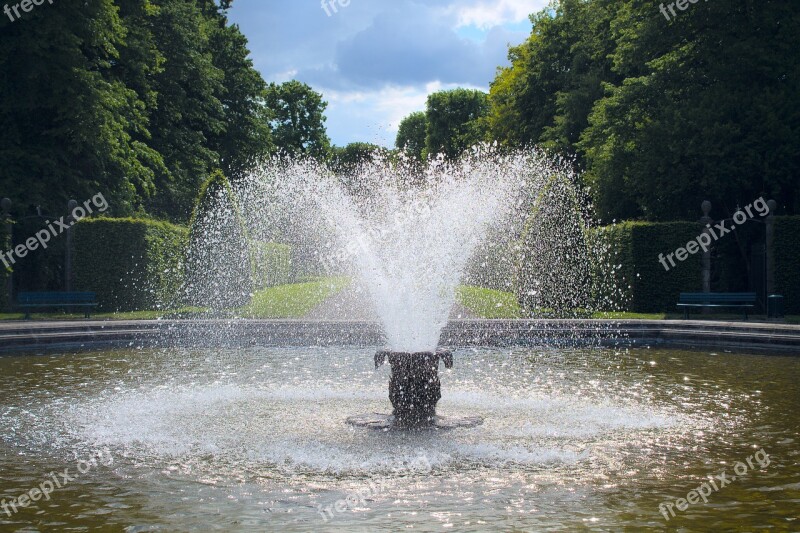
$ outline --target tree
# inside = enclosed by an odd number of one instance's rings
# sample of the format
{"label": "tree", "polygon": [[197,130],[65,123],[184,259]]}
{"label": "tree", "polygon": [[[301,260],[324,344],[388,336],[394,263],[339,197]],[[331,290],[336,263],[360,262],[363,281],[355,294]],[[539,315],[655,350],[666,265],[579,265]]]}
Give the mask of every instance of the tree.
{"label": "tree", "polygon": [[276,148],[292,156],[308,156],[319,159],[324,159],[329,151],[330,142],[327,136],[324,124],[326,119],[324,112],[328,104],[322,99],[322,95],[314,91],[306,84],[294,80],[278,85],[273,83],[268,86],[266,100],[270,115],[274,141]]}
{"label": "tree", "polygon": [[[68,0],[58,6],[43,7],[12,23],[5,16],[0,23],[0,167],[0,189],[18,206],[41,206],[48,212],[63,212],[68,198],[85,199],[103,191],[114,214],[123,215],[135,213],[144,198],[154,191],[156,174],[163,171],[163,161],[159,153],[140,139],[146,136],[148,95],[141,95],[120,79],[118,63],[122,57],[128,32],[112,0]],[[131,62],[131,69],[146,70],[153,67],[154,57],[144,57],[139,61]]]}
{"label": "tree", "polygon": [[775,197],[788,214],[800,210],[800,104],[796,97],[800,89],[800,17],[791,2],[773,0],[760,3],[757,9],[750,4],[699,4],[667,22],[663,17],[645,16],[651,6],[638,1],[628,0],[615,23],[620,29],[613,59],[615,67],[625,78],[622,83],[607,86],[606,96],[595,104],[579,147],[587,152],[588,179],[593,188],[598,206],[605,217],[642,217],[652,220],[695,219],[702,199],[710,199],[727,216],[762,195]]}
{"label": "tree", "polygon": [[467,149],[485,139],[485,130],[482,120],[488,112],[488,103],[487,94],[476,90],[456,89],[449,91],[443,91],[432,94],[428,96],[426,113],[427,121],[426,148],[428,156],[441,153],[451,159],[457,158]]}
{"label": "tree", "polygon": [[399,126],[395,144],[397,149],[405,152],[419,161],[424,161],[425,155],[427,128],[427,120],[425,112],[413,112],[402,120]]}
{"label": "tree", "polygon": [[356,173],[363,165],[373,161],[376,156],[385,155],[389,151],[377,145],[363,142],[348,143],[345,147],[333,147],[331,150],[331,160],[330,165],[334,172],[344,175],[350,175]]}
{"label": "tree", "polygon": [[157,5],[145,0],[65,0],[64,6],[35,10],[16,23],[0,18],[0,66],[2,70],[0,113],[0,189],[20,207],[41,205],[46,211],[61,212],[69,198],[88,198],[103,191],[115,215],[149,214],[185,223],[200,185],[213,169],[221,166],[235,178],[243,174],[251,162],[270,150],[268,122],[265,109],[265,84],[247,57],[246,41],[237,28],[228,25],[225,13],[230,1],[218,5],[212,0],[160,0]]}

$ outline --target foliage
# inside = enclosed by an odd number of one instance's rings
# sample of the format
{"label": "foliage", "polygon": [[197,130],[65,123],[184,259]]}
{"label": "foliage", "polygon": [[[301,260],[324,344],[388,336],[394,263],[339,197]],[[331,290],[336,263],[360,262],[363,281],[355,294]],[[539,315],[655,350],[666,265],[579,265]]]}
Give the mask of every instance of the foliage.
{"label": "foliage", "polygon": [[345,278],[323,278],[318,280],[302,283],[272,287],[256,292],[250,304],[237,312],[240,316],[248,318],[301,318],[313,309],[348,286],[351,280]]}
{"label": "foliage", "polygon": [[451,159],[457,158],[467,149],[484,140],[486,132],[482,120],[489,110],[487,94],[480,91],[459,88],[454,90],[437,92],[428,96],[426,114],[427,119],[426,142],[426,152],[428,156],[442,154]]}
{"label": "foliage", "polygon": [[746,205],[759,196],[774,197],[790,215],[800,210],[800,101],[795,97],[800,87],[800,16],[791,1],[770,0],[760,3],[700,2],[668,21],[651,2],[640,0],[561,0],[532,18],[533,30],[526,42],[510,51],[511,66],[500,70],[490,92],[491,111],[488,120],[491,136],[509,147],[541,143],[578,156],[577,164],[586,169],[584,184],[590,187],[599,216],[605,220],[639,218],[661,221],[695,218],[696,205],[708,198],[731,217],[737,205]]}
{"label": "foliage", "polygon": [[624,310],[640,313],[654,313],[675,311],[680,292],[700,292],[702,288],[700,253],[691,255],[683,262],[676,261],[676,266],[667,271],[659,261],[659,255],[672,253],[697,237],[702,229],[701,224],[688,222],[654,223],[636,222],[627,222],[619,224],[590,230],[590,240],[607,243],[603,248],[610,256],[601,260],[617,267],[605,271],[616,278],[611,285],[625,290],[622,299],[626,306]]}
{"label": "foliage", "polygon": [[321,94],[316,92],[309,86],[296,80],[292,80],[279,85],[274,83],[270,84],[267,90],[266,101],[269,109],[274,141],[278,150],[295,157],[306,156],[322,160],[327,156],[330,144],[324,125],[326,118],[324,114],[327,104],[323,99]]}
{"label": "foliage", "polygon": [[342,148],[338,147],[332,147],[330,165],[332,170],[338,174],[348,176],[355,173],[366,164],[374,160],[375,156],[388,155],[388,150],[377,145],[369,143],[359,142],[351,143]]}
{"label": "foliage", "polygon": [[576,189],[568,177],[557,173],[548,180],[535,202],[520,239],[521,250],[515,287],[517,296],[522,307],[531,311],[548,309],[558,314],[568,315],[576,309],[585,309],[589,307],[591,294],[590,255],[584,219]]}
{"label": "foliage", "polygon": [[129,311],[167,309],[174,307],[178,300],[183,279],[183,262],[188,236],[186,228],[163,222],[149,220],[100,218],[83,220],[74,226],[74,290],[96,292],[101,311]]}
{"label": "foliage", "polygon": [[405,152],[418,161],[424,161],[425,157],[427,128],[428,123],[425,112],[413,112],[403,119],[400,123],[395,143],[397,149]]}
{"label": "foliage", "polygon": [[800,217],[775,217],[775,238],[774,242],[775,258],[775,283],[776,293],[785,296],[784,304],[786,313],[800,314],[800,282],[798,282],[798,272],[800,272]]}
{"label": "foliage", "polygon": [[45,211],[55,211],[72,198],[80,200],[103,191],[114,215],[148,214],[186,222],[199,186],[212,169],[221,166],[235,175],[270,148],[264,98],[265,85],[247,57],[246,41],[237,28],[228,24],[224,11],[231,2],[218,6],[211,0],[85,0],[67,0],[33,11],[12,24],[5,16],[0,21],[0,69],[4,74],[0,89],[0,165],[3,169],[1,189],[25,212],[28,205],[41,205]]}
{"label": "foliage", "polygon": [[287,245],[270,242],[263,242],[255,241],[251,243],[251,251],[253,258],[253,263],[254,269],[253,276],[253,280],[255,291],[278,285],[283,285],[289,283],[291,272],[291,247]]}
{"label": "foliage", "polygon": [[517,300],[513,293],[473,286],[459,286],[456,291],[457,299],[458,302],[479,318],[490,319],[517,319],[523,317],[523,313]]}
{"label": "foliage", "polygon": [[239,307],[248,303],[252,294],[254,268],[247,231],[240,213],[237,199],[228,181],[221,171],[215,171],[202,187],[191,219],[189,245],[186,260],[186,277],[185,292],[188,305],[219,310]]}

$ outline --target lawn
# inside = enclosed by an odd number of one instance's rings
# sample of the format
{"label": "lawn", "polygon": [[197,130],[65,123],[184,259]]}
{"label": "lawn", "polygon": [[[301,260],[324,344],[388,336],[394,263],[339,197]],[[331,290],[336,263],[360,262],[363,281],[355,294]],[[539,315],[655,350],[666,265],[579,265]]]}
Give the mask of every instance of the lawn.
{"label": "lawn", "polygon": [[[202,308],[187,308],[176,310],[159,310],[112,313],[102,312],[92,314],[90,318],[100,320],[110,319],[117,320],[143,320],[165,318],[204,318],[209,317],[230,318],[234,317],[264,319],[300,318],[330,297],[338,293],[350,283],[349,278],[339,277],[319,278],[301,283],[271,287],[255,293],[250,304],[241,308],[213,314]],[[59,313],[32,313],[32,320],[80,320],[84,317],[83,313]],[[23,320],[24,313],[1,313],[0,320]]]}
{"label": "lawn", "polygon": [[472,286],[459,286],[456,290],[457,301],[475,315],[480,318],[491,319],[508,319],[523,318],[523,313],[515,296],[511,293],[490,289]]}
{"label": "lawn", "polygon": [[247,318],[300,318],[332,296],[338,293],[349,285],[351,279],[343,277],[334,277],[332,278],[322,278],[309,282],[271,287],[256,293],[249,305],[237,310],[236,316]]}

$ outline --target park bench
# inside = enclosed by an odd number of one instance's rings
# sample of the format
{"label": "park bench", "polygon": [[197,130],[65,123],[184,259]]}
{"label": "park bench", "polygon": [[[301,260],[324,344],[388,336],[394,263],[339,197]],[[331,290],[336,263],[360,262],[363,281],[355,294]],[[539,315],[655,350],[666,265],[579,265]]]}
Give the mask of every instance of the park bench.
{"label": "park bench", "polygon": [[30,319],[30,315],[33,309],[48,308],[58,308],[62,309],[73,308],[80,308],[84,310],[85,318],[89,318],[91,309],[97,305],[95,292],[22,292],[18,294],[17,303],[17,307],[25,311],[25,319]]}
{"label": "park bench", "polygon": [[754,308],[757,300],[756,293],[681,293],[679,299],[677,306],[684,308],[684,318],[689,319],[689,308],[695,307],[702,308],[720,307],[721,308],[742,308],[744,312],[744,319],[748,320],[748,308]]}

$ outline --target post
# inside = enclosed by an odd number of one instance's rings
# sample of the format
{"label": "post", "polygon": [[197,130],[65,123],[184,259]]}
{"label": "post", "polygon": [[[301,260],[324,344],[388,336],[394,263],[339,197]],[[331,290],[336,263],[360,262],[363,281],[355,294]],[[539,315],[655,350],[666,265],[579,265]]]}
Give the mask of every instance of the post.
{"label": "post", "polygon": [[[3,223],[4,231],[9,235],[9,243],[12,243],[12,234],[13,226],[10,212],[12,205],[10,198],[3,198],[0,202],[0,207],[3,212]],[[7,297],[7,303],[10,310],[13,305],[13,270],[11,270],[6,281],[6,287],[4,287]],[[7,250],[0,250],[0,251],[4,252]],[[1,265],[0,268],[4,268]]]}
{"label": "post", "polygon": [[72,228],[75,222],[75,220],[72,213],[78,205],[77,200],[69,200],[67,207],[68,213],[66,219],[68,227],[66,231],[65,267],[65,292],[72,292],[72,265],[73,261],[72,238]]}
{"label": "post", "polygon": [[[707,250],[702,252],[702,289],[704,293],[711,293],[711,252],[710,248]],[[709,226],[713,223],[713,219],[709,215],[712,208],[711,202],[706,200],[702,202],[701,207],[703,213],[703,217],[701,217],[700,222],[703,226],[702,233],[709,236],[709,241],[712,241]],[[709,308],[703,308],[702,313],[709,313]]]}
{"label": "post", "polygon": [[775,264],[774,241],[774,236],[775,230],[774,226],[775,220],[775,212],[777,209],[777,202],[774,200],[769,200],[767,204],[769,208],[769,213],[765,220],[766,230],[766,241],[765,245],[766,265],[766,290],[767,298],[775,293]]}

